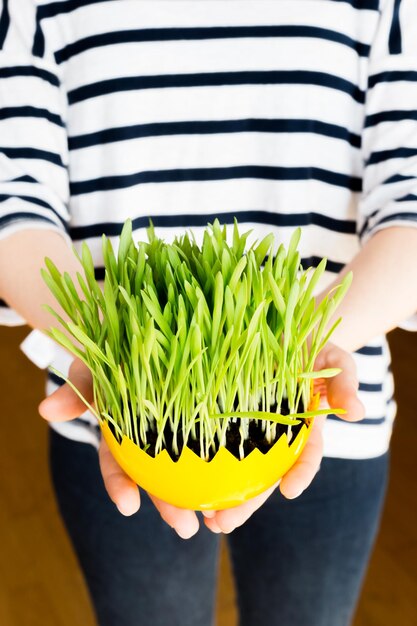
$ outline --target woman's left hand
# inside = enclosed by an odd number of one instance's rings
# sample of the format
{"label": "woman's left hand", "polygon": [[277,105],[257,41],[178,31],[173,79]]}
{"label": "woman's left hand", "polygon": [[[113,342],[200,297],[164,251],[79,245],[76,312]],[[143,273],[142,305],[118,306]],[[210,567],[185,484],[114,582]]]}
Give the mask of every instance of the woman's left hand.
{"label": "woman's left hand", "polygon": [[[246,522],[251,515],[269,498],[279,484],[281,493],[288,499],[293,499],[299,496],[310,484],[319,470],[323,454],[323,441],[322,432],[326,417],[319,416],[314,419],[314,425],[309,439],[302,453],[296,463],[279,482],[260,495],[239,506],[225,510],[204,512],[206,526],[214,532],[229,533]],[[316,384],[316,390],[320,391],[321,397],[320,407],[342,407],[346,410],[346,414],[338,416],[348,421],[359,421],[365,417],[365,409],[358,397],[358,382],[355,363],[351,354],[329,342],[316,359],[315,369],[339,368],[343,371],[335,377],[327,379],[317,379]]]}

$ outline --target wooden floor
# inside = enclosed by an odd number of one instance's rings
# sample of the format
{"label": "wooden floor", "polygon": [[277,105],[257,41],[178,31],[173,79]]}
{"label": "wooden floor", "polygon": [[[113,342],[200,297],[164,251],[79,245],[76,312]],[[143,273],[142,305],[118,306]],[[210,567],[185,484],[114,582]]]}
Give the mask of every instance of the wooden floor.
{"label": "wooden floor", "polygon": [[[46,447],[46,425],[37,415],[36,407],[43,395],[43,374],[34,368],[18,350],[19,343],[27,333],[28,329],[0,329],[0,389],[2,398],[0,468],[0,626],[95,626],[83,580],[57,512],[52,495],[47,468]],[[417,415],[416,402],[417,378],[417,334],[396,331],[391,337],[400,412],[393,443],[391,482],[382,527],[360,603],[354,626],[417,626],[417,505],[416,474]],[[235,626],[237,622],[230,572],[226,555],[223,551],[220,591],[218,602],[218,626]]]}

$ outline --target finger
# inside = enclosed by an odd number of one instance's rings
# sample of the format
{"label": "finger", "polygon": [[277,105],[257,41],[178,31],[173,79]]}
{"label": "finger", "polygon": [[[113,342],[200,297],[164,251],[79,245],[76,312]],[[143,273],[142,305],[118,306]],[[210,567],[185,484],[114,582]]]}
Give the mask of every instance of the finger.
{"label": "finger", "polygon": [[330,407],[338,407],[346,409],[346,414],[340,414],[339,417],[349,421],[358,421],[364,418],[365,414],[365,409],[362,403],[358,397],[359,382],[357,376],[356,366],[352,356],[347,352],[336,346],[334,346],[320,354],[316,361],[315,367],[318,369],[338,367],[342,370],[337,376],[325,380],[327,401]]}
{"label": "finger", "polygon": [[193,511],[179,508],[167,503],[152,495],[148,494],[155,506],[158,510],[162,518],[169,526],[173,528],[182,539],[189,539],[199,531],[199,522],[196,513]]}
{"label": "finger", "polygon": [[99,450],[99,462],[104,484],[109,496],[123,515],[129,516],[137,512],[140,506],[140,497],[138,487],[135,482],[129,478],[118,464],[111,453],[104,439],[102,439]]}
{"label": "finger", "polygon": [[206,520],[206,526],[208,522],[216,524],[221,531],[226,534],[231,533],[236,528],[244,524],[253,514],[257,509],[261,507],[275,490],[278,484],[277,483],[259,495],[236,507],[219,511],[216,514],[212,520]]}
{"label": "finger", "polygon": [[335,413],[342,419],[353,422],[362,420],[365,416],[365,408],[357,394],[357,387],[352,381],[345,377],[343,372],[333,379],[327,379],[327,398],[329,406],[332,407],[342,408],[347,412],[344,414]]}
{"label": "finger", "polygon": [[[50,396],[42,401],[38,408],[40,414],[45,420],[58,422],[70,420],[80,416],[86,411],[86,406],[68,384],[64,384]],[[89,403],[93,403],[93,386],[91,373],[88,369],[79,359],[75,359],[71,365],[69,372],[69,379],[85,398]]]}
{"label": "finger", "polygon": [[204,522],[207,528],[212,532],[216,534],[220,534],[222,532],[221,528],[217,525],[216,521],[212,518],[208,518],[204,517]]}
{"label": "finger", "polygon": [[280,489],[283,496],[289,499],[293,499],[299,496],[310,484],[319,470],[323,454],[323,444],[322,431],[325,420],[324,416],[315,417],[315,423],[309,439],[301,455],[295,464],[282,479]]}

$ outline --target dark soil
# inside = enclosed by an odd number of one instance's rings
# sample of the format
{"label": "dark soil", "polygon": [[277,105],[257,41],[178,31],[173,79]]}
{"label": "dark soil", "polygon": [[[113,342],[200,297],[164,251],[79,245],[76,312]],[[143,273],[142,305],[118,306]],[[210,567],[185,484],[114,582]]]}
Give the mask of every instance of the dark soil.
{"label": "dark soil", "polygon": [[[248,456],[256,447],[264,454],[268,452],[284,433],[287,433],[288,426],[280,424],[276,424],[276,437],[271,443],[266,440],[261,421],[251,420],[249,427],[249,437],[244,443],[244,457]],[[230,452],[238,459],[240,459],[239,448],[240,443],[239,420],[236,422],[230,422],[226,435],[226,449]],[[174,453],[172,449],[172,445],[173,434],[168,422],[164,432],[165,438],[165,447],[170,456],[173,461],[178,461],[179,455]],[[151,457],[155,458],[155,447],[157,439],[157,432],[147,432],[147,441],[148,447],[146,451]],[[187,446],[199,456],[200,454],[199,431],[199,425],[197,422],[196,427],[196,439],[188,438]],[[292,427],[293,439],[297,436],[303,425],[304,421],[302,421],[297,425]],[[182,433],[178,431],[177,436],[178,449],[181,451],[183,447],[183,442]],[[281,414],[285,415],[289,413],[288,407],[284,399],[281,408]],[[215,452],[211,447],[208,462],[213,459],[218,449],[218,444]],[[301,405],[300,412],[304,411]],[[110,422],[109,427],[113,430]],[[275,410],[271,408],[272,413]]]}

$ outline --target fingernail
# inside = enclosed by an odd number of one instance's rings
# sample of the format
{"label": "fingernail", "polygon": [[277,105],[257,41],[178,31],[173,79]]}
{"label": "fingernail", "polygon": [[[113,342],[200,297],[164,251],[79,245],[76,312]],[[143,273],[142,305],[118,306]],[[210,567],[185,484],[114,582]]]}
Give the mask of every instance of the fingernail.
{"label": "fingernail", "polygon": [[197,518],[195,517],[193,521],[189,521],[185,528],[175,528],[174,526],[174,529],[180,538],[185,539],[189,539],[195,535],[198,532],[199,528],[199,523]]}
{"label": "fingernail", "polygon": [[127,517],[131,516],[136,513],[138,509],[137,505],[131,502],[127,501],[125,502],[119,502],[116,506],[119,511],[122,515]]}
{"label": "fingernail", "polygon": [[130,513],[126,511],[122,505],[118,505],[118,503],[116,506],[119,512],[124,516],[130,516]]}
{"label": "fingernail", "polygon": [[211,521],[207,523],[206,524],[207,529],[216,534],[218,534],[222,533],[222,530],[221,529],[215,521]]}
{"label": "fingernail", "polygon": [[304,490],[299,490],[301,491],[296,492],[292,495],[287,495],[286,498],[290,500],[296,499],[296,498],[300,497]]}
{"label": "fingernail", "polygon": [[44,418],[43,411],[45,410],[45,406],[47,408],[49,405],[50,404],[45,402],[47,401],[43,400],[38,406],[38,411],[42,418],[43,416]]}
{"label": "fingernail", "polygon": [[224,527],[220,526],[219,527],[224,534],[228,534],[232,533],[235,529],[236,528],[235,526],[231,527],[223,526]]}
{"label": "fingernail", "polygon": [[215,516],[215,511],[202,511],[203,516],[209,519],[214,518]]}
{"label": "fingernail", "polygon": [[195,533],[193,530],[190,534],[190,532],[183,531],[179,529],[174,528],[175,531],[180,538],[186,540],[191,538]]}

